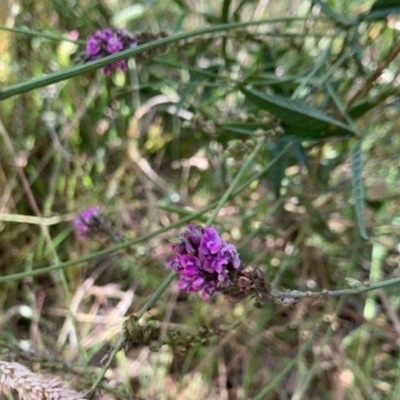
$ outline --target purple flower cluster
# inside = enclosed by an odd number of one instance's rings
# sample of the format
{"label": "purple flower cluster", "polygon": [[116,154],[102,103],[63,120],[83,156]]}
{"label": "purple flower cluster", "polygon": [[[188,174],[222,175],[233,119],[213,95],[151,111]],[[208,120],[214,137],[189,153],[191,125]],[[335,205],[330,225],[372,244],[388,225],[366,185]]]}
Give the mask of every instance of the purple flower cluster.
{"label": "purple flower cluster", "polygon": [[236,271],[240,269],[241,263],[235,247],[231,244],[226,243],[220,236],[216,229],[212,228],[202,228],[189,223],[187,229],[172,247],[174,254],[173,259],[167,263],[167,267],[171,268],[179,274],[180,278],[178,284],[179,288],[187,292],[199,292],[204,300],[213,294],[220,288],[228,286]]}
{"label": "purple flower cluster", "polygon": [[[106,56],[117,53],[123,50],[136,46],[137,44],[131,33],[123,29],[114,30],[107,28],[108,29],[98,30],[87,40],[86,47],[86,54],[87,60],[93,61]],[[126,60],[118,60],[104,67],[104,75],[108,77],[113,70],[120,69],[125,73],[127,70]]]}
{"label": "purple flower cluster", "polygon": [[85,210],[78,215],[78,217],[73,220],[76,229],[78,234],[78,238],[81,240],[85,239],[91,227],[92,227],[98,223],[100,214],[100,206],[95,206]]}

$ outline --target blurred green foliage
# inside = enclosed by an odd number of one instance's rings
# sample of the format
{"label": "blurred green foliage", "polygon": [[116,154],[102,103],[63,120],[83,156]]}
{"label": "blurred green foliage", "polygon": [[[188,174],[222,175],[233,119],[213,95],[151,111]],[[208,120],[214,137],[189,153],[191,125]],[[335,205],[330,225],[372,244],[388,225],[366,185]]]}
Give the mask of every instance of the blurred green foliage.
{"label": "blurred green foliage", "polygon": [[[221,2],[178,0],[167,2],[144,1],[134,4],[124,0],[99,2],[6,0],[0,3],[0,252],[0,324],[3,356],[60,374],[60,359],[68,382],[80,390],[89,389],[107,347],[120,330],[124,316],[139,309],[167,274],[163,264],[170,256],[170,239],[178,235],[178,230],[167,227],[204,208],[195,221],[203,224],[226,192],[258,142],[264,145],[224,205],[214,223],[238,248],[245,266],[261,268],[273,288],[306,290],[339,289],[358,282],[371,282],[400,275],[399,188],[399,55],[400,4],[396,1],[284,1],[276,2],[228,0]],[[203,324],[221,333],[206,346],[195,346],[187,353],[179,355],[167,348],[154,355],[139,347],[118,358],[102,388],[111,398],[208,399],[313,399],[398,398],[400,394],[398,297],[396,288],[359,297],[328,301],[322,304],[304,300],[286,309],[271,303],[257,310],[251,301],[231,305],[217,296],[206,303],[178,293],[172,285],[150,313],[161,321],[195,330]],[[153,50],[133,49],[127,76],[118,71],[108,81],[97,66],[77,63],[88,35],[107,26],[124,27],[133,32],[169,33]],[[79,243],[69,221],[87,206],[101,205],[103,216],[125,240],[138,240],[132,245],[99,257],[95,254],[114,245],[106,237]],[[71,260],[77,262],[65,270],[32,277],[29,271]],[[8,275],[24,272],[25,279],[6,279]],[[162,228],[163,234],[146,237]],[[79,258],[93,253],[90,261]]]}

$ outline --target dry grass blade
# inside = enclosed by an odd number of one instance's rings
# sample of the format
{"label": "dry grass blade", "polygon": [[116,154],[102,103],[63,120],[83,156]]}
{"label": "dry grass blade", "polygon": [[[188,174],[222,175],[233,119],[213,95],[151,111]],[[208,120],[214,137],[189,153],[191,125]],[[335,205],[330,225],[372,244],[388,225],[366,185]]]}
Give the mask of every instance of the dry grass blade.
{"label": "dry grass blade", "polygon": [[56,379],[44,379],[36,375],[27,368],[19,363],[0,361],[0,394],[10,395],[13,391],[17,393],[20,400],[73,400],[84,399],[84,395],[69,389],[65,387],[64,383]]}

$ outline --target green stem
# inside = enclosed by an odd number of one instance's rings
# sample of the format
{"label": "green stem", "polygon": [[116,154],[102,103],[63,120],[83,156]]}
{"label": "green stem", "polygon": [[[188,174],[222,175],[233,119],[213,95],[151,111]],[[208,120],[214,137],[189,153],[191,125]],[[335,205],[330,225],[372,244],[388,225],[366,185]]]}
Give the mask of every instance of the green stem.
{"label": "green stem", "polygon": [[281,381],[295,366],[299,358],[301,358],[310,347],[315,339],[315,337],[322,324],[320,320],[314,329],[312,333],[302,346],[299,351],[296,357],[290,360],[280,373],[276,374],[264,388],[257,395],[252,398],[252,400],[260,400],[265,399],[267,394],[277,386]]}
{"label": "green stem", "polygon": [[232,195],[236,187],[240,181],[244,173],[249,167],[253,161],[256,156],[264,145],[265,143],[264,141],[260,141],[256,147],[246,160],[237,174],[235,178],[218,203],[213,212],[207,221],[206,225],[211,225],[216,218],[219,212],[224,205]]}
{"label": "green stem", "polygon": [[[90,399],[94,396],[97,389],[101,383],[107,371],[117,354],[121,349],[125,340],[125,333],[123,330],[119,335],[117,340],[114,345],[107,359],[107,360],[92,386],[89,392],[86,396]],[[173,270],[164,280],[157,289],[152,295],[141,309],[135,316],[139,319],[150,309],[151,309],[157,300],[173,280],[175,276],[175,272]]]}
{"label": "green stem", "polygon": [[[265,143],[261,141],[247,158],[241,169],[240,169],[230,186],[216,206],[208,221],[207,226],[213,222],[222,206],[227,202],[229,198],[233,193],[235,188],[238,184],[244,173],[248,168],[250,164],[254,159]],[[114,345],[112,350],[109,355],[107,361],[93,384],[88,394],[88,398],[93,398],[94,395],[97,388],[101,383],[107,370],[110,366],[116,355],[123,345],[125,340],[125,333],[123,330],[119,335],[117,340]],[[175,273],[173,270],[164,280],[138,313],[136,314],[136,318],[140,319],[155,303],[175,277]]]}
{"label": "green stem", "polygon": [[[43,275],[56,270],[73,266],[82,263],[90,261],[97,258],[105,256],[146,241],[158,235],[166,232],[174,228],[200,217],[210,210],[217,206],[219,202],[215,202],[199,211],[186,216],[182,218],[178,221],[168,226],[138,238],[126,241],[108,248],[77,259],[42,268],[35,269],[28,272],[24,272],[2,276],[0,276],[0,283],[13,281],[25,278],[31,276]],[[236,196],[246,188],[254,181],[262,176],[277,162],[285,155],[291,144],[288,144],[278,155],[259,172],[251,177],[236,189],[232,194],[232,196]]]}
{"label": "green stem", "polygon": [[26,272],[0,276],[0,283],[5,282],[9,282],[25,278],[28,276],[34,276],[46,274],[53,271],[73,266],[78,264],[87,262],[97,258],[105,256],[146,241],[162,233],[166,232],[175,227],[177,227],[186,222],[188,222],[200,215],[204,214],[207,210],[207,209],[189,215],[166,227],[135,239],[126,241],[122,243],[109,247],[105,249],[77,259],[42,268],[40,268],[30,271],[28,275]]}
{"label": "green stem", "polygon": [[45,38],[46,39],[60,42],[63,41],[71,42],[78,45],[79,44],[83,45],[87,42],[84,40],[76,40],[70,39],[66,37],[50,33],[41,31],[37,31],[26,28],[10,27],[0,25],[0,30],[14,33],[21,34],[33,37]]}
{"label": "green stem", "polygon": [[[296,20],[296,18],[281,18],[275,19],[235,23],[229,23],[206,27],[188,32],[179,33],[141,45],[132,49],[128,49],[106,57],[80,65],[74,66],[65,70],[30,79],[30,80],[9,86],[0,91],[0,100],[6,99],[15,95],[28,92],[32,90],[52,84],[71,78],[107,65],[113,62],[127,58],[145,52],[154,48],[165,46],[178,41],[189,39],[195,37],[223,31],[236,29],[264,24],[268,24],[280,22],[284,22]],[[303,17],[298,20],[304,20]]]}
{"label": "green stem", "polygon": [[271,293],[271,298],[280,299],[290,299],[313,298],[331,298],[336,297],[353,295],[357,295],[371,291],[388,287],[400,284],[400,277],[396,277],[371,284],[372,285],[363,285],[359,287],[353,288],[334,290],[323,290],[318,292],[314,292],[310,291],[304,292],[295,290],[291,291],[279,291],[273,290]]}

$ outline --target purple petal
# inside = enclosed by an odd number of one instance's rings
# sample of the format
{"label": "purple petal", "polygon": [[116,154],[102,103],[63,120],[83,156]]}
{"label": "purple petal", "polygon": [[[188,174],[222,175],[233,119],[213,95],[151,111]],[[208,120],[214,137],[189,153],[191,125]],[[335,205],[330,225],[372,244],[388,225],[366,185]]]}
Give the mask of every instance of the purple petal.
{"label": "purple petal", "polygon": [[178,273],[183,269],[183,268],[180,262],[179,257],[174,257],[173,259],[166,263],[166,267],[169,268],[171,268]]}
{"label": "purple petal", "polygon": [[92,37],[87,41],[86,48],[86,54],[89,56],[94,56],[98,54],[101,50],[101,46],[99,42],[93,37]]}
{"label": "purple petal", "polygon": [[167,267],[172,268],[180,275],[178,286],[187,292],[198,292],[204,300],[213,294],[222,287],[228,287],[231,283],[231,275],[234,270],[241,267],[241,263],[236,248],[232,245],[225,242],[215,228],[201,228],[190,223],[187,229],[183,231],[181,237],[171,246],[175,257],[167,263]]}
{"label": "purple petal", "polygon": [[199,251],[201,255],[205,256],[209,254],[216,254],[220,249],[223,244],[223,240],[222,239],[214,228],[203,228],[202,231],[203,235],[201,239],[200,245],[200,249]]}
{"label": "purple petal", "polygon": [[205,281],[205,279],[200,277],[196,279],[192,282],[191,287],[196,291],[198,291],[202,286]]}
{"label": "purple petal", "polygon": [[178,281],[178,288],[182,290],[186,290],[189,286],[190,284],[186,279],[182,278]]}
{"label": "purple petal", "polygon": [[211,295],[215,293],[216,289],[215,286],[214,286],[210,284],[202,290],[201,294],[201,298],[204,300],[208,299]]}
{"label": "purple petal", "polygon": [[112,37],[107,41],[106,48],[110,55],[118,52],[122,50],[123,49],[123,45],[121,41],[116,37]]}
{"label": "purple petal", "polygon": [[107,28],[105,29],[96,31],[95,33],[95,37],[100,39],[104,41],[108,41],[109,39],[113,37],[113,33],[111,29]]}
{"label": "purple petal", "polygon": [[231,244],[226,244],[221,250],[220,255],[230,262],[235,269],[239,268],[241,264],[238,254],[235,247]]}
{"label": "purple petal", "polygon": [[87,235],[89,231],[90,226],[95,222],[98,217],[99,219],[100,211],[100,206],[96,206],[87,209],[80,213],[77,218],[73,219],[73,223],[77,231],[79,239],[84,239]]}
{"label": "purple petal", "polygon": [[208,257],[203,260],[202,267],[203,270],[210,273],[214,273],[215,272],[214,261],[215,261],[212,257]]}
{"label": "purple petal", "polygon": [[198,275],[199,271],[198,268],[193,265],[189,265],[184,267],[182,273],[183,274],[187,277],[193,277],[197,275]]}
{"label": "purple petal", "polygon": [[95,218],[99,217],[100,213],[100,208],[99,206],[96,206],[89,208],[80,213],[79,217],[84,223],[88,224],[92,222]]}
{"label": "purple petal", "polygon": [[105,77],[109,77],[111,74],[113,70],[113,69],[112,65],[106,65],[103,70],[103,73]]}
{"label": "purple petal", "polygon": [[197,269],[201,266],[200,261],[197,257],[190,255],[182,255],[180,258],[181,264],[185,267],[193,266],[194,267]]}

